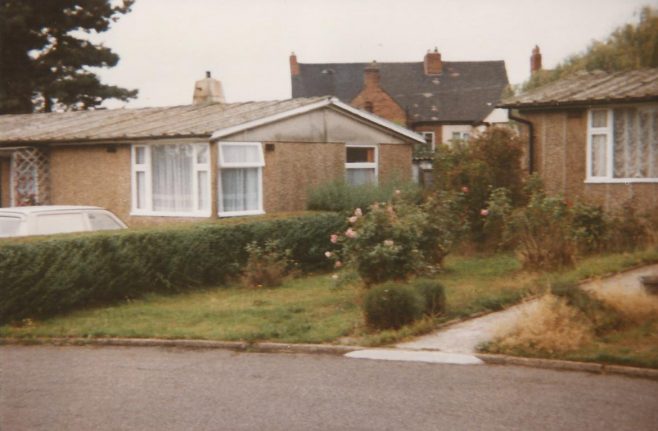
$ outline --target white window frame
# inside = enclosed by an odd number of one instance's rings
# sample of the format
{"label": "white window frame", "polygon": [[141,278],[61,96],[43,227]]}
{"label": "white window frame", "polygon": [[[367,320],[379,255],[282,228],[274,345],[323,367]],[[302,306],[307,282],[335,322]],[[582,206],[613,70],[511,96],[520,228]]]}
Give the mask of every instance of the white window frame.
{"label": "white window frame", "polygon": [[[212,202],[210,162],[211,158],[210,143],[198,142],[196,143],[182,144],[135,144],[131,146],[131,199],[132,205],[131,216],[152,216],[175,217],[210,217],[212,213]],[[152,164],[151,149],[153,145],[192,145],[194,149],[192,176],[192,188],[193,210],[189,211],[159,211],[153,210],[152,175]],[[208,209],[202,210],[199,209],[199,193],[198,174],[203,171],[207,172],[206,184]],[[143,172],[145,179],[145,208],[138,208],[137,178],[137,172]],[[198,163],[198,147],[202,145],[206,147],[207,157],[207,163]],[[140,148],[144,149],[144,164],[137,164],[137,150]]]}
{"label": "white window frame", "polygon": [[427,144],[427,137],[429,136],[431,137],[430,142],[430,147],[431,151],[435,151],[436,147],[436,145],[435,132],[431,131],[420,131],[419,133],[422,135],[426,142]]}
{"label": "white window frame", "polygon": [[[252,215],[259,215],[265,213],[263,206],[263,167],[265,166],[264,157],[263,146],[261,142],[229,142],[223,141],[218,143],[218,173],[217,177],[218,187],[217,193],[218,199],[218,215],[221,217],[226,217]],[[258,168],[258,183],[259,189],[258,204],[258,208],[254,210],[238,211],[224,211],[223,207],[221,173],[221,169],[239,169],[242,168]],[[231,146],[252,146],[259,149],[259,160],[256,162],[224,162],[223,148]]]}
{"label": "white window frame", "polygon": [[[377,145],[368,145],[350,144],[345,146],[345,154],[346,158],[345,167],[345,177],[347,180],[347,169],[370,169],[374,168],[375,178],[374,185],[377,185],[379,180],[379,174],[378,170],[379,160],[379,153]],[[347,163],[347,152],[348,148],[374,148],[374,162],[367,162]]]}
{"label": "white window frame", "polygon": [[[587,137],[586,160],[586,176],[585,183],[658,183],[658,178],[614,178],[614,110],[618,106],[608,106],[606,107],[599,107],[588,110],[587,115]],[[593,142],[592,135],[606,135],[606,176],[593,176],[592,171],[592,146]],[[606,127],[593,127],[593,114],[598,111],[606,111]],[[627,107],[636,107],[641,110],[643,105],[624,106]]]}

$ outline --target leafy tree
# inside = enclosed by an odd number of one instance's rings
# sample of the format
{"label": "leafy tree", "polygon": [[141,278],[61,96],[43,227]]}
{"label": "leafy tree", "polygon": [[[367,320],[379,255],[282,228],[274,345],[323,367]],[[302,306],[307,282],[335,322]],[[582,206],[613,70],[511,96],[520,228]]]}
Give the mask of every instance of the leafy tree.
{"label": "leafy tree", "polygon": [[122,15],[129,12],[134,0],[0,0],[0,114],[42,111],[49,112],[56,108],[75,110],[86,109],[100,105],[105,99],[114,98],[124,100],[136,97],[137,91],[103,84],[95,74],[88,69],[92,67],[114,67],[120,58],[107,47],[89,42],[84,33],[103,33]]}
{"label": "leafy tree", "polygon": [[585,52],[568,58],[552,70],[542,70],[535,73],[523,86],[523,92],[566,77],[580,71],[602,70],[608,72],[624,71],[636,69],[658,67],[658,9],[647,6],[641,10],[639,22],[635,24],[627,24],[618,28],[604,41],[593,41]]}

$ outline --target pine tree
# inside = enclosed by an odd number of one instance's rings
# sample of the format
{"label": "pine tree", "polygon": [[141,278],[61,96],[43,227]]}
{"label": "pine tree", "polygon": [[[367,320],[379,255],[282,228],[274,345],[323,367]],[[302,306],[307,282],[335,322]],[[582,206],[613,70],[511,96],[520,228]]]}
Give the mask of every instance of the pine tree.
{"label": "pine tree", "polygon": [[0,0],[0,114],[15,113],[49,112],[55,109],[75,110],[92,108],[111,98],[126,100],[137,97],[137,90],[130,90],[101,83],[97,75],[91,71],[90,67],[113,67],[119,62],[119,56],[106,47],[91,42],[83,34],[100,33],[105,31],[122,15],[129,12],[134,0],[114,1],[110,0]]}

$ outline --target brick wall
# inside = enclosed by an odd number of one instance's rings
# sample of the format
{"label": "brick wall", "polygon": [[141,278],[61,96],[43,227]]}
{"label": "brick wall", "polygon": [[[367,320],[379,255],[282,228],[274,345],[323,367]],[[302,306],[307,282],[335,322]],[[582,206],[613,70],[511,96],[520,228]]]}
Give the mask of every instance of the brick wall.
{"label": "brick wall", "polygon": [[359,94],[354,98],[350,104],[355,107],[361,109],[366,110],[366,103],[372,103],[372,112],[377,115],[404,126],[406,123],[406,115],[403,109],[395,102],[393,98],[380,87],[375,85],[370,86],[365,86]]}
{"label": "brick wall", "polygon": [[265,166],[263,170],[263,202],[265,211],[270,212],[304,210],[306,206],[308,191],[322,183],[336,179],[344,178],[345,145],[336,143],[291,143],[278,142],[270,144],[274,147],[271,151],[265,151]]}
{"label": "brick wall", "polygon": [[382,184],[388,181],[392,180],[411,181],[412,171],[412,145],[380,144],[379,149],[379,183]]}
{"label": "brick wall", "polygon": [[631,198],[635,199],[640,208],[649,209],[658,207],[658,183],[627,183],[601,184],[585,183],[586,173],[587,125],[587,110],[582,110],[567,111],[523,113],[525,117],[535,125],[535,152],[534,163],[535,169],[542,177],[549,192],[563,195],[569,199],[580,200],[602,205],[609,210],[616,208]]}

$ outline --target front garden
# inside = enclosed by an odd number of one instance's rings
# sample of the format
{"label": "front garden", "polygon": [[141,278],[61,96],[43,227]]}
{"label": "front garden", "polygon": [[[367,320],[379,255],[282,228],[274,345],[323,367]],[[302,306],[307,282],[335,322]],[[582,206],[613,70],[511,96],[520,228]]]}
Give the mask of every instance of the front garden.
{"label": "front garden", "polygon": [[591,203],[569,201],[546,193],[537,177],[525,177],[518,164],[520,142],[509,130],[492,128],[465,146],[442,147],[435,156],[437,173],[434,189],[422,192],[409,186],[387,185],[380,188],[350,188],[340,184],[325,185],[313,192],[310,201],[315,209],[332,211],[269,219],[247,219],[187,226],[84,235],[66,235],[27,241],[4,241],[0,248],[0,336],[27,339],[38,337],[135,337],[383,345],[425,333],[450,320],[502,309],[525,298],[545,296],[544,320],[566,334],[568,322],[583,321],[590,337],[575,345],[571,336],[557,337],[552,348],[543,347],[551,328],[538,326],[539,339],[512,332],[486,347],[489,351],[545,357],[574,358],[649,366],[658,364],[655,336],[658,308],[650,308],[639,318],[576,287],[579,281],[658,261],[655,213],[642,214],[628,201],[620,211],[610,213]]}

